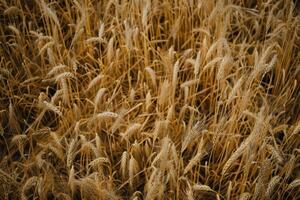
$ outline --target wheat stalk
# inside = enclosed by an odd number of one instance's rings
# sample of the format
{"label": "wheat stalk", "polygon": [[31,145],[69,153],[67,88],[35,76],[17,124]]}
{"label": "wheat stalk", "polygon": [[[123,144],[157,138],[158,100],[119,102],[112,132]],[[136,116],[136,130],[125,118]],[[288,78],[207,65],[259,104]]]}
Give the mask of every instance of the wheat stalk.
{"label": "wheat stalk", "polygon": [[298,6],[293,0],[263,1],[214,1],[206,0],[170,1],[148,0],[123,1],[117,0],[95,1],[86,0],[39,1],[1,0],[0,10],[1,14],[0,102],[0,181],[0,199],[101,199],[242,199],[297,199],[299,184],[299,115],[299,38],[300,32]]}

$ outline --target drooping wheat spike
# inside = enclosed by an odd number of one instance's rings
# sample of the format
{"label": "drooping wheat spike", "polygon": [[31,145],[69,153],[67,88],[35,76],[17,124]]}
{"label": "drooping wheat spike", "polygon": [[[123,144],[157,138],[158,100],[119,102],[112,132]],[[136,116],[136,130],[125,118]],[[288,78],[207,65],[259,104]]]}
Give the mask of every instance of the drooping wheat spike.
{"label": "drooping wheat spike", "polygon": [[53,76],[57,74],[62,72],[67,69],[67,66],[62,64],[60,64],[54,67],[48,72],[47,76]]}
{"label": "drooping wheat spike", "polygon": [[79,38],[83,35],[84,31],[84,28],[78,28],[76,31],[71,43],[72,48],[73,47],[75,43],[79,40],[81,39]]}
{"label": "drooping wheat spike", "polygon": [[148,112],[152,103],[151,100],[151,94],[149,90],[146,96],[146,102],[145,103],[147,113]]}
{"label": "drooping wheat spike", "polygon": [[170,82],[169,84],[168,80],[165,80],[162,84],[160,93],[158,101],[159,103],[159,105],[163,105],[166,104],[169,98],[170,92]]}
{"label": "drooping wheat spike", "polygon": [[156,80],[156,76],[155,72],[152,68],[148,67],[145,68],[146,71],[149,75],[152,82],[154,88],[157,88]]}
{"label": "drooping wheat spike", "polygon": [[75,171],[74,166],[72,166],[69,172],[68,182],[68,186],[70,187],[72,193],[74,194],[75,190],[76,183],[77,183],[75,176]]}
{"label": "drooping wheat spike", "polygon": [[211,187],[207,185],[196,184],[192,186],[192,189],[195,191],[210,192],[215,190],[211,189]]}
{"label": "drooping wheat spike", "polygon": [[170,38],[176,39],[177,36],[180,28],[181,23],[181,19],[179,16],[175,21],[175,22],[171,28],[170,34]]}
{"label": "drooping wheat spike", "polygon": [[54,112],[60,116],[64,115],[62,113],[57,107],[50,103],[46,101],[43,101],[43,106],[44,104],[45,108],[50,110]]}
{"label": "drooping wheat spike", "polygon": [[281,154],[278,149],[277,149],[271,145],[267,145],[268,150],[269,150],[274,157],[275,157],[278,162],[278,163],[282,163],[283,162],[283,158]]}
{"label": "drooping wheat spike", "polygon": [[54,23],[58,26],[56,27],[60,27],[60,25],[59,20],[55,12],[55,11],[48,7],[44,1],[45,0],[41,0],[43,1],[40,1],[40,3],[42,7],[44,15],[45,15],[54,21]]}
{"label": "drooping wheat spike", "polygon": [[100,74],[98,75],[94,78],[90,82],[88,85],[87,89],[85,90],[89,91],[93,88],[98,84],[99,84],[99,82],[106,76],[104,75]]}
{"label": "drooping wheat spike", "polygon": [[162,184],[161,181],[161,171],[159,169],[155,168],[152,172],[148,182],[147,181],[146,190],[146,195],[145,200],[149,200],[154,199],[157,195],[159,189],[159,185]]}
{"label": "drooping wheat spike", "polygon": [[128,168],[129,172],[129,183],[131,188],[134,188],[133,184],[134,182],[135,175],[138,173],[139,169],[139,165],[138,163],[132,155],[129,161],[129,164]]}
{"label": "drooping wheat spike", "polygon": [[98,119],[99,118],[101,119],[112,118],[118,118],[119,115],[116,113],[108,111],[104,112],[103,112],[96,115]]}
{"label": "drooping wheat spike", "polygon": [[130,26],[128,21],[126,19],[124,22],[125,30],[124,35],[125,33],[125,42],[126,46],[130,51],[133,48],[132,39],[133,30],[132,29]]}
{"label": "drooping wheat spike", "polygon": [[189,88],[188,87],[184,87],[184,103],[186,106],[188,101],[189,95]]}
{"label": "drooping wheat spike", "polygon": [[205,59],[206,60],[207,60],[211,57],[213,53],[217,48],[218,46],[218,42],[220,41],[217,41],[213,43],[209,48],[206,54]]}
{"label": "drooping wheat spike", "polygon": [[148,17],[151,6],[151,1],[149,0],[147,0],[145,5],[142,11],[142,24],[144,29],[146,30],[147,25],[148,21]]}
{"label": "drooping wheat spike", "polygon": [[188,190],[186,196],[187,194],[187,199],[190,200],[194,200],[193,191],[190,189]]}
{"label": "drooping wheat spike", "polygon": [[63,90],[57,90],[53,96],[51,98],[51,102],[50,103],[54,105],[55,105],[57,101],[63,94]]}
{"label": "drooping wheat spike", "polygon": [[227,199],[230,199],[231,198],[232,186],[232,181],[229,181],[229,183],[226,195]]}
{"label": "drooping wheat spike", "polygon": [[5,15],[9,15],[13,14],[20,13],[20,9],[16,6],[11,6],[6,9],[5,10],[3,14]]}
{"label": "drooping wheat spike", "polygon": [[62,78],[60,82],[61,83],[61,87],[63,92],[63,101],[65,105],[69,105],[70,104],[70,100],[69,87],[67,79],[63,78]]}
{"label": "drooping wheat spike", "polygon": [[291,135],[295,135],[299,133],[300,131],[300,121],[299,119],[295,127],[294,128],[294,129]]}
{"label": "drooping wheat spike", "polygon": [[78,143],[76,139],[74,138],[73,138],[68,146],[67,157],[67,167],[69,168],[73,165],[73,161],[76,155],[76,152],[78,147]]}
{"label": "drooping wheat spike", "polygon": [[169,107],[166,119],[168,122],[171,122],[175,115],[175,108],[174,104]]}
{"label": "drooping wheat spike", "polygon": [[49,149],[55,154],[57,158],[64,163],[65,161],[64,153],[63,149],[56,145],[49,144],[48,146],[47,144],[48,149]]}
{"label": "drooping wheat spike", "polygon": [[196,164],[200,162],[203,155],[203,150],[204,142],[202,137],[201,140],[198,146],[198,149],[196,155],[190,160],[188,164],[185,168],[184,170],[184,174],[188,173]]}
{"label": "drooping wheat spike", "polygon": [[253,197],[253,199],[261,198],[262,195],[263,197],[263,190],[266,186],[267,188],[267,183],[269,176],[269,175],[271,172],[271,164],[270,160],[267,160],[263,162],[259,172],[257,182],[256,181]]}
{"label": "drooping wheat spike", "polygon": [[247,192],[245,192],[241,194],[239,198],[239,200],[249,200],[251,198],[251,194]]}
{"label": "drooping wheat spike", "polygon": [[278,58],[278,57],[276,54],[275,57],[274,55],[272,59],[266,68],[264,70],[264,74],[268,72],[274,68],[277,62]]}
{"label": "drooping wheat spike", "polygon": [[168,167],[167,168],[168,163],[168,159],[170,144],[170,139],[168,137],[164,137],[162,140],[160,155],[159,160],[160,158],[160,164],[159,169],[162,171],[166,170]]}
{"label": "drooping wheat spike", "polygon": [[181,152],[182,152],[189,146],[191,142],[195,140],[200,134],[203,127],[201,126],[203,126],[202,121],[197,121],[197,122],[192,128],[188,133],[187,131],[187,133],[183,140],[181,148]]}
{"label": "drooping wheat spike", "polygon": [[11,30],[19,37],[20,33],[20,32],[15,26],[11,25],[10,25],[7,27]]}
{"label": "drooping wheat spike", "polygon": [[257,139],[263,137],[266,131],[265,124],[269,121],[269,117],[265,117],[265,107],[262,107],[259,113],[255,124],[251,133],[250,134],[235,151],[230,157],[225,164],[222,170],[222,175],[224,175],[231,165],[242,155],[246,148],[247,148]]}
{"label": "drooping wheat spike", "polygon": [[181,84],[180,87],[181,88],[189,87],[193,85],[195,85],[200,82],[199,81],[198,79],[194,79],[194,80],[187,81]]}
{"label": "drooping wheat spike", "polygon": [[142,125],[138,123],[135,123],[131,125],[130,126],[122,136],[123,137],[128,140],[129,139],[133,136],[138,133],[142,126]]}
{"label": "drooping wheat spike", "polygon": [[102,142],[98,134],[96,134],[95,137],[96,144],[96,148],[97,152],[96,150],[96,156],[99,157],[103,154],[102,151]]}
{"label": "drooping wheat spike", "polygon": [[270,181],[267,188],[265,195],[267,198],[271,198],[273,192],[275,188],[281,180],[281,177],[279,176],[274,176]]}
{"label": "drooping wheat spike", "polygon": [[194,49],[190,48],[185,50],[184,51],[182,54],[182,58],[185,59],[186,59],[191,56],[191,55],[193,51],[193,50]]}
{"label": "drooping wheat spike", "polygon": [[25,143],[26,145],[26,142],[28,139],[27,135],[21,134],[17,134],[15,135],[14,135],[11,141],[12,143],[17,145],[19,150],[21,154],[22,155],[23,155],[24,149],[23,150]]}
{"label": "drooping wheat spike", "polygon": [[176,53],[176,51],[174,49],[174,45],[172,45],[168,50],[167,55],[165,56],[166,64],[167,64],[166,68],[167,66],[166,70],[169,75],[171,75],[172,71],[172,67],[174,62],[174,56]]}
{"label": "drooping wheat spike", "polygon": [[133,88],[132,88],[129,93],[129,99],[128,97],[129,101],[130,102],[134,102],[136,94],[136,90]]}
{"label": "drooping wheat spike", "polygon": [[94,100],[95,108],[95,110],[97,110],[99,106],[99,105],[101,102],[105,93],[107,90],[107,88],[100,88],[97,93]]}
{"label": "drooping wheat spike", "polygon": [[80,120],[82,114],[81,111],[80,107],[75,103],[74,102],[72,108],[73,106],[73,111],[75,120]]}
{"label": "drooping wheat spike", "polygon": [[216,57],[218,58],[215,58],[208,63],[203,67],[203,72],[204,72],[214,66],[223,59],[220,57]]}
{"label": "drooping wheat spike", "polygon": [[286,170],[285,175],[285,179],[289,178],[293,171],[295,167],[296,162],[296,158],[295,155],[292,155],[288,162],[287,162],[285,166]]}
{"label": "drooping wheat spike", "polygon": [[9,126],[12,131],[16,134],[22,133],[21,132],[21,128],[16,116],[12,103],[10,101],[9,106]]}
{"label": "drooping wheat spike", "polygon": [[177,85],[178,79],[179,64],[179,60],[178,59],[174,65],[173,69],[172,84],[172,95],[174,99],[174,97]]}
{"label": "drooping wheat spike", "polygon": [[63,200],[70,200],[73,198],[69,197],[71,196],[62,192],[60,192],[56,194],[55,197],[55,198]]}
{"label": "drooping wheat spike", "polygon": [[228,68],[228,67],[231,63],[231,57],[228,55],[227,55],[222,59],[219,69],[218,67],[217,77],[216,77],[218,81],[220,81],[224,79],[226,75],[226,71],[230,70]]}
{"label": "drooping wheat spike", "polygon": [[199,74],[200,70],[201,62],[200,64],[201,59],[200,61],[201,52],[199,51],[198,51],[194,65],[194,73],[195,77]]}
{"label": "drooping wheat spike", "polygon": [[121,165],[120,163],[121,168],[121,172],[123,179],[124,179],[126,175],[127,165],[128,158],[128,154],[125,150],[122,154],[121,159]]}
{"label": "drooping wheat spike", "polygon": [[141,200],[142,198],[142,193],[139,191],[135,191],[131,197],[130,199],[135,200]]}
{"label": "drooping wheat spike", "polygon": [[108,43],[107,52],[107,59],[108,63],[111,63],[113,60],[115,48],[114,50],[114,37],[111,37]]}
{"label": "drooping wheat spike", "polygon": [[109,159],[104,157],[99,157],[95,159],[89,163],[89,166],[95,167],[101,165],[101,164],[110,163]]}
{"label": "drooping wheat spike", "polygon": [[296,179],[289,184],[288,186],[288,190],[290,190],[296,187],[299,187],[300,185],[300,179],[298,179],[300,178]]}
{"label": "drooping wheat spike", "polygon": [[21,198],[22,200],[26,200],[28,199],[26,193],[29,189],[35,186],[36,187],[39,183],[39,177],[35,176],[31,176],[33,177],[28,178],[22,187],[21,192],[22,190],[21,194]]}
{"label": "drooping wheat spike", "polygon": [[100,25],[98,31],[98,36],[102,41],[103,39],[104,33],[105,29],[104,31],[105,27],[105,24],[101,21],[100,20]]}
{"label": "drooping wheat spike", "polygon": [[69,72],[64,72],[56,76],[56,82],[59,82],[63,80],[63,79],[70,78],[74,78],[75,77],[73,73]]}
{"label": "drooping wheat spike", "polygon": [[50,41],[48,42],[41,48],[40,49],[38,55],[40,55],[44,54],[44,52],[48,49],[52,48],[55,44],[55,42],[54,41]]}
{"label": "drooping wheat spike", "polygon": [[55,66],[56,65],[56,61],[55,56],[53,52],[52,48],[48,47],[50,48],[47,48],[47,56],[48,54],[49,61],[51,65],[51,66]]}
{"label": "drooping wheat spike", "polygon": [[87,43],[91,43],[96,42],[100,43],[105,42],[107,41],[103,38],[104,32],[104,27],[105,27],[104,23],[100,22],[100,24],[98,32],[98,36],[96,37],[92,37],[86,40]]}
{"label": "drooping wheat spike", "polygon": [[163,120],[158,120],[157,122],[156,120],[154,127],[155,125],[153,132],[153,137],[154,141],[161,135],[164,133],[165,133],[168,123],[167,121]]}

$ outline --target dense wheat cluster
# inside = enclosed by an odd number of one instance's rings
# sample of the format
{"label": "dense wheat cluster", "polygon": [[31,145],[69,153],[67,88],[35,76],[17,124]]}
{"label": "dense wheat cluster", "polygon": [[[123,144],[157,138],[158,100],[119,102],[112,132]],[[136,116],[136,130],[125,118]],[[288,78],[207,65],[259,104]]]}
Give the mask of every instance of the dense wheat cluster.
{"label": "dense wheat cluster", "polygon": [[122,199],[141,200],[192,199],[300,199],[300,18],[300,10],[297,2],[289,0],[71,0],[0,0],[1,67],[0,72],[0,199],[56,199],[60,200],[81,199],[91,200]]}

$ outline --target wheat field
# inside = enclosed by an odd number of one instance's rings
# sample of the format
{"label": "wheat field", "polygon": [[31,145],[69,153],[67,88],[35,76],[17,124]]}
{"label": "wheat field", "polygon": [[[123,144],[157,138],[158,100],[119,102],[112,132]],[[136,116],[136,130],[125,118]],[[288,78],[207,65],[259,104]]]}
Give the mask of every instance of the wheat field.
{"label": "wheat field", "polygon": [[184,199],[188,200],[273,199],[300,199],[300,3],[294,0],[94,0],[0,0],[0,199],[14,199],[101,200],[112,199],[149,200]]}

